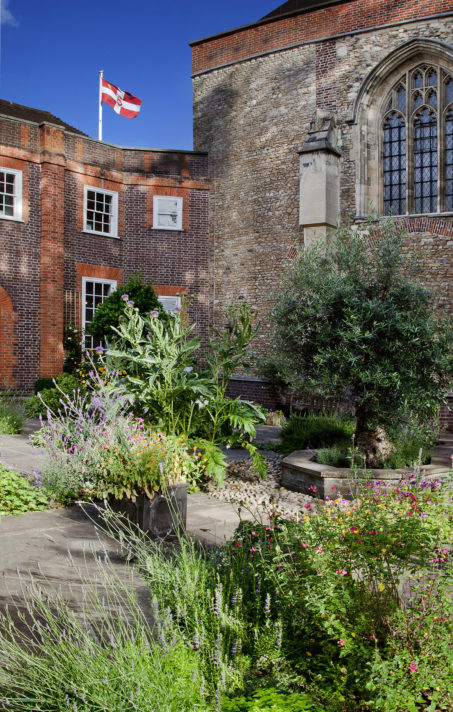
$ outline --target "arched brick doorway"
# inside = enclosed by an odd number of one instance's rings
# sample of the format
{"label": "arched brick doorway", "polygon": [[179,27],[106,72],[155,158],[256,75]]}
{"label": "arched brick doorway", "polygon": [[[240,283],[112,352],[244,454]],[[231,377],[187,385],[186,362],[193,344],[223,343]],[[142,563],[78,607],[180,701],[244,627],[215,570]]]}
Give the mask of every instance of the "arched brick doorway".
{"label": "arched brick doorway", "polygon": [[5,289],[0,286],[0,389],[11,388],[16,387],[16,379],[14,375],[14,368],[17,362],[17,358],[14,353],[14,348],[17,341],[16,329],[17,319],[17,314],[13,310],[13,306],[12,301]]}

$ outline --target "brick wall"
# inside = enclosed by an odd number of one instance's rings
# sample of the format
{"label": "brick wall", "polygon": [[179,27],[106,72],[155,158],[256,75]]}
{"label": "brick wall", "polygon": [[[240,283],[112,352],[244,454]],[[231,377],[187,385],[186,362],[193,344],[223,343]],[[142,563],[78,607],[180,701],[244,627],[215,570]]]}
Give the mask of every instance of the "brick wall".
{"label": "brick wall", "polygon": [[[206,341],[211,323],[213,279],[212,273],[213,243],[209,226],[209,185],[207,156],[200,153],[121,148],[70,133],[65,129],[45,123],[41,125],[0,117],[0,166],[23,171],[23,221],[0,220],[0,286],[11,300],[11,310],[2,312],[0,335],[3,344],[0,356],[0,388],[14,384],[21,391],[31,391],[37,376],[54,376],[62,370],[63,358],[64,299],[71,292],[80,296],[72,302],[78,305],[79,313],[73,316],[81,323],[81,291],[82,277],[114,279],[120,284],[137,271],[159,286],[160,294],[182,289],[194,297],[189,318],[197,320],[197,331]],[[85,185],[118,192],[118,238],[84,232],[84,189]],[[183,230],[153,230],[153,195],[179,196],[183,198]]]}
{"label": "brick wall", "polygon": [[[340,154],[340,208],[342,222],[354,222],[358,213],[358,179],[360,166],[369,149],[365,139],[361,146],[361,129],[353,120],[355,102],[365,79],[389,54],[408,42],[421,37],[452,45],[453,17],[414,21],[418,16],[453,10],[453,3],[416,3],[359,2],[351,1],[263,24],[196,44],[193,48],[194,62],[199,71],[236,57],[238,63],[194,76],[194,145],[196,150],[209,152],[211,170],[215,178],[215,193],[211,198],[214,215],[215,267],[214,323],[220,327],[226,305],[245,299],[260,312],[261,333],[253,348],[258,355],[268,352],[269,312],[275,291],[294,254],[293,239],[302,244],[304,237],[299,221],[299,150],[306,140],[310,123],[316,109],[325,109],[335,114]],[[436,301],[453,311],[453,220],[451,214],[435,217],[421,216],[401,221],[409,233],[408,244],[417,247],[425,261],[424,282],[434,290]],[[327,36],[349,29],[354,31],[399,18],[414,19],[411,23],[332,38]],[[364,181],[379,181],[378,166],[369,165]],[[282,50],[247,59],[251,54],[274,47]],[[295,40],[305,41],[300,46],[282,49]],[[225,56],[220,58],[215,53],[220,46]],[[246,38],[253,37],[253,46],[247,45]],[[325,40],[310,43],[310,37]]]}
{"label": "brick wall", "polygon": [[4,288],[0,286],[0,388],[13,388],[17,386],[17,381],[14,372],[17,361],[16,351],[17,339],[16,327],[17,321],[17,314],[13,311],[13,307],[11,299]]}

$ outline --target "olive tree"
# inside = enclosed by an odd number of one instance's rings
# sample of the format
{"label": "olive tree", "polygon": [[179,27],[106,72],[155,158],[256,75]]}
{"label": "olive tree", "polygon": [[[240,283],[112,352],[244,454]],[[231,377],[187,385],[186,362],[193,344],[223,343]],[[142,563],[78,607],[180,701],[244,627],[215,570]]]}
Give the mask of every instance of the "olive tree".
{"label": "olive tree", "polygon": [[387,426],[395,423],[405,406],[426,416],[439,408],[452,377],[452,320],[435,310],[431,293],[418,280],[422,265],[415,255],[403,249],[404,235],[391,220],[386,220],[361,233],[346,229],[337,232],[328,242],[301,250],[291,269],[284,277],[271,316],[274,324],[273,359],[278,371],[299,388],[327,397],[346,399],[352,404],[356,418],[356,442],[363,451],[368,465],[376,464],[380,440]]}

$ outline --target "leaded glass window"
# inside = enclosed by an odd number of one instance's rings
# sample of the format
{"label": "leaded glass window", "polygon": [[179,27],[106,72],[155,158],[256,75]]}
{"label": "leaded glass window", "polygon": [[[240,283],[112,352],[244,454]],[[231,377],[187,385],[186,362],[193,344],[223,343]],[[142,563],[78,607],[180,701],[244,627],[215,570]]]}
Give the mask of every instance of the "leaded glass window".
{"label": "leaded glass window", "polygon": [[438,181],[437,118],[434,112],[425,108],[414,117],[413,153],[414,165],[413,169],[414,183],[414,213],[420,213],[437,212]]}
{"label": "leaded glass window", "polygon": [[384,125],[384,210],[385,214],[400,214],[405,213],[406,197],[406,127],[405,122],[402,116],[396,112],[392,112],[387,118]]}
{"label": "leaded glass window", "polygon": [[453,211],[453,109],[446,114],[445,131],[445,144],[446,148],[445,152],[446,156],[445,161],[445,202],[446,200],[445,209],[448,211]]}
{"label": "leaded glass window", "polygon": [[408,71],[396,83],[385,99],[382,125],[383,201],[384,214],[391,215],[430,213],[442,211],[453,211],[453,76],[439,65],[419,65]]}

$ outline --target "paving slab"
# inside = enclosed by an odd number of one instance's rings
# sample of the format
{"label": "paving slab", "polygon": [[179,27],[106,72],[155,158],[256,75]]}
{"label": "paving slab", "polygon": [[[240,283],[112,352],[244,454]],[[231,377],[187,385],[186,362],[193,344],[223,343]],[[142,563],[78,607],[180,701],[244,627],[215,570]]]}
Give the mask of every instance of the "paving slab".
{"label": "paving slab", "polygon": [[[23,515],[0,517],[0,609],[13,600],[21,604],[24,598],[24,589],[32,576],[34,581],[46,590],[59,590],[75,611],[81,606],[85,583],[102,587],[102,574],[98,561],[109,559],[113,574],[122,581],[129,582],[131,578],[131,569],[120,555],[119,544],[105,533],[100,515],[93,506],[87,507],[85,512],[81,507],[75,505],[69,507],[29,513]],[[202,492],[188,496],[187,519],[187,531],[188,535],[207,545],[221,545],[231,538],[240,521],[238,513],[231,505],[217,501]],[[28,424],[27,433],[19,435],[0,435],[0,460],[19,472],[30,475],[40,470],[44,461],[44,452],[31,444],[28,434],[39,426],[39,420]],[[133,585],[144,606],[148,600],[148,591],[138,579]],[[249,453],[229,451],[234,456],[242,458]],[[242,511],[242,519],[252,518],[250,513]]]}
{"label": "paving slab", "polygon": [[11,467],[20,473],[31,475],[35,472],[39,472],[43,467],[45,455],[43,449],[33,446],[30,441],[29,434],[20,434],[16,435],[0,435],[0,461]]}

